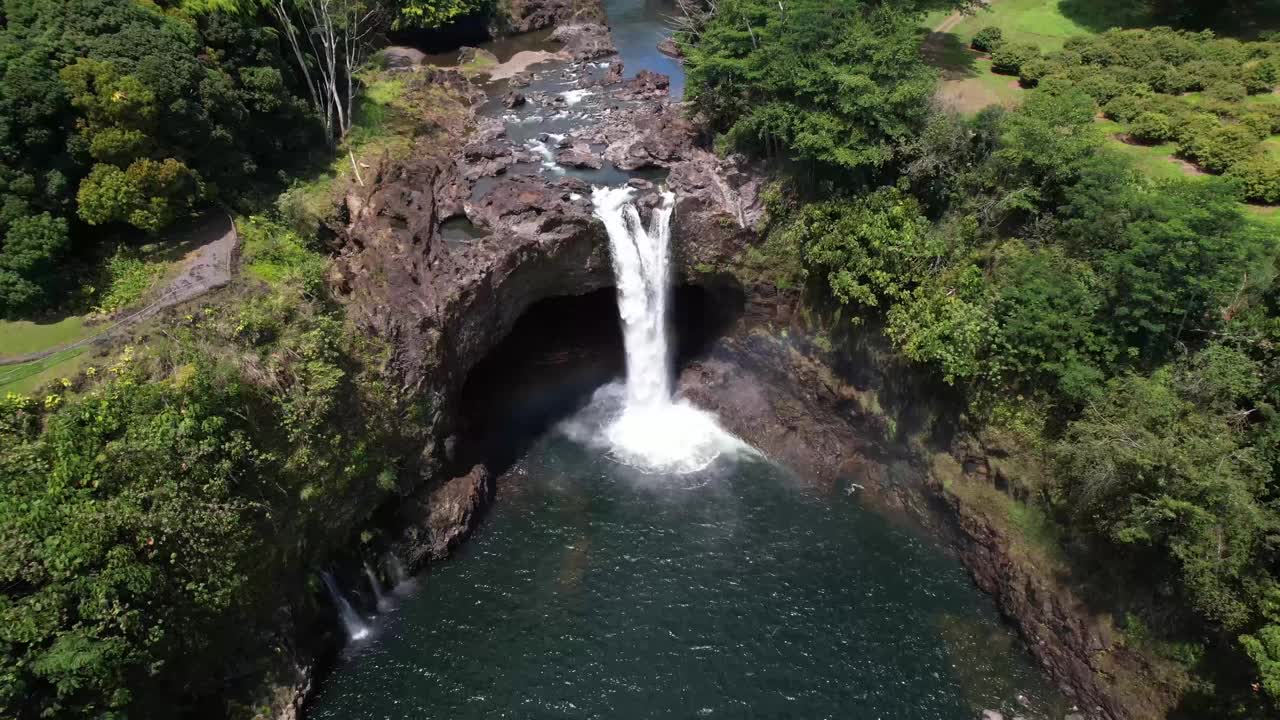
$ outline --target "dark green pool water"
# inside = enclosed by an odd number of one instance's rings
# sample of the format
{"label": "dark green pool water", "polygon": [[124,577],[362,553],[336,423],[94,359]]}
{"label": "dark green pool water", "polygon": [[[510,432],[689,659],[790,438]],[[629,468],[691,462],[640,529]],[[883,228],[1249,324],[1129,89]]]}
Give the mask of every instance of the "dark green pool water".
{"label": "dark green pool water", "polygon": [[[478,532],[453,560],[435,567],[394,610],[378,619],[373,637],[353,649],[324,684],[307,716],[327,719],[458,718],[817,718],[974,720],[985,707],[1033,718],[1059,712],[1058,701],[957,563],[932,542],[859,506],[856,496],[833,490],[825,495],[761,459],[723,459],[695,476],[657,477],[638,474],[553,431],[535,444],[500,487],[498,501]],[[1019,693],[1031,700],[1031,712],[1015,703]]]}

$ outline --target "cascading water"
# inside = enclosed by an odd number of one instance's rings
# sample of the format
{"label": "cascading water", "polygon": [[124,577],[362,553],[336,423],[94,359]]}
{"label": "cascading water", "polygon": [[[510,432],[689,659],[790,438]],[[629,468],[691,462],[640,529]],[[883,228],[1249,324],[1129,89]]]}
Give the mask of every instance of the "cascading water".
{"label": "cascading water", "polygon": [[405,583],[408,578],[403,566],[395,554],[388,552],[386,555],[385,564],[389,574],[394,584],[393,589],[397,589],[401,585]]}
{"label": "cascading water", "polygon": [[604,222],[610,242],[626,358],[626,383],[620,388],[616,384],[603,388],[597,396],[597,403],[615,400],[621,389],[621,408],[603,430],[613,458],[646,472],[681,474],[703,469],[724,451],[741,448],[742,444],[719,427],[712,416],[685,402],[671,399],[672,358],[668,346],[667,310],[668,306],[670,225],[674,209],[674,193],[664,191],[662,205],[654,210],[647,231],[632,200],[634,190],[626,186],[617,188],[596,188],[593,192],[594,213]]}
{"label": "cascading water", "polygon": [[373,569],[366,560],[364,564],[365,574],[375,598],[377,607],[380,612],[385,612],[391,608],[391,603],[386,597],[382,588],[381,583]]}
{"label": "cascading water", "polygon": [[338,612],[340,620],[350,640],[360,640],[368,636],[369,629],[337,587],[333,577],[327,572],[322,572],[321,576],[331,599]]}

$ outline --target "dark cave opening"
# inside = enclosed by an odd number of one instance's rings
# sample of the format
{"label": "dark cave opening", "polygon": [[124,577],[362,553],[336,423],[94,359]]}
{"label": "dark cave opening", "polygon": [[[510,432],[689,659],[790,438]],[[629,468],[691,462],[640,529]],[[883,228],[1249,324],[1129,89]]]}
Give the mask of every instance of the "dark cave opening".
{"label": "dark cave opening", "polygon": [[[495,475],[507,470],[542,433],[587,404],[596,389],[625,375],[625,359],[615,288],[609,287],[582,295],[553,297],[534,304],[517,321],[511,333],[470,371],[461,396],[459,460],[463,468],[482,463]],[[669,318],[676,371],[708,350],[712,343],[726,332],[741,314],[745,297],[737,286],[713,286],[681,285],[674,290]]]}

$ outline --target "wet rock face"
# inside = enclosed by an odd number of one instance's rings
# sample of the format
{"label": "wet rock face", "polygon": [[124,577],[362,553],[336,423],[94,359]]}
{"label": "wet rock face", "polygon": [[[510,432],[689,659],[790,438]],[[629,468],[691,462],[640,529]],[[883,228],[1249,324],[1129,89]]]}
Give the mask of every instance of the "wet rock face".
{"label": "wet rock face", "polygon": [[[429,560],[439,560],[447,557],[449,551],[467,536],[493,497],[493,483],[484,467],[476,464],[467,474],[444,483],[427,497],[406,503],[401,511],[411,514],[415,521],[407,538],[407,558],[411,567],[417,567]],[[426,516],[425,525],[415,520],[422,515]]]}

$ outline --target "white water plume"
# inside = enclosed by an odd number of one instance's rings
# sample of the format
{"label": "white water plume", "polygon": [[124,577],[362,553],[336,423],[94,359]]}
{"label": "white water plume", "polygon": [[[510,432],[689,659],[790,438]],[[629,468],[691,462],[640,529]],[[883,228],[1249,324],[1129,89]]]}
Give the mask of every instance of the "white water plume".
{"label": "white water plume", "polygon": [[369,635],[369,628],[355,611],[339,590],[332,576],[327,572],[322,572],[321,576],[331,600],[338,611],[339,618],[349,638],[354,641],[363,639]]}
{"label": "white water plume", "polygon": [[375,597],[377,609],[381,612],[385,612],[391,609],[392,604],[387,598],[384,592],[380,581],[373,569],[366,560],[364,564],[364,570],[371,589]]}
{"label": "white water plume", "polygon": [[555,154],[548,143],[538,139],[531,139],[526,144],[527,148],[538,155],[542,158],[541,165],[546,169],[555,174],[562,174],[566,171],[558,165]]}
{"label": "white water plume", "polygon": [[404,569],[402,564],[396,555],[391,552],[387,552],[385,558],[385,564],[389,574],[394,584],[393,589],[397,588],[408,580],[407,574]]}
{"label": "white water plume", "polygon": [[564,99],[567,106],[571,107],[577,105],[586,97],[594,94],[593,90],[585,89],[575,89],[559,93]]}
{"label": "white water plume", "polygon": [[[620,403],[616,384],[599,390],[593,404],[611,416],[604,424],[604,436],[613,457],[620,462],[650,473],[689,473],[706,467],[723,452],[741,447],[741,443],[718,426],[713,416],[684,401],[671,399],[672,357],[668,346],[669,262],[670,228],[674,207],[674,193],[664,191],[662,204],[653,211],[649,228],[645,228],[632,199],[633,190],[626,186],[618,188],[595,188],[592,196],[596,215],[604,222],[609,238],[617,288],[626,359],[626,379]],[[569,429],[570,434],[581,436],[581,427]]]}

